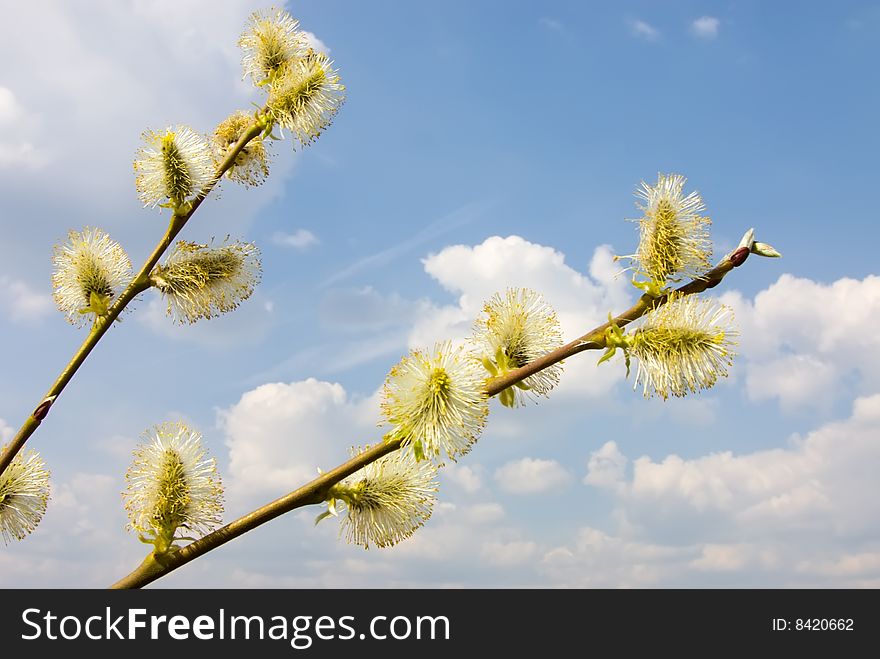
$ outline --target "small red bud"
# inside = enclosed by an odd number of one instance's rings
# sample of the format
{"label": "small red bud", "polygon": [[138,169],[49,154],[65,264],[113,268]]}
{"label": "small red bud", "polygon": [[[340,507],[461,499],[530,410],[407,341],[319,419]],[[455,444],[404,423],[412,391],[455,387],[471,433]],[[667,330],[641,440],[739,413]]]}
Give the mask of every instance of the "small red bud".
{"label": "small red bud", "polygon": [[732,252],[728,258],[734,267],[737,267],[743,264],[747,258],[750,252],[750,248],[744,246],[738,248],[733,252]]}
{"label": "small red bud", "polygon": [[47,416],[50,409],[56,397],[57,396],[52,396],[43,400],[37,407],[31,415],[38,421],[42,421]]}

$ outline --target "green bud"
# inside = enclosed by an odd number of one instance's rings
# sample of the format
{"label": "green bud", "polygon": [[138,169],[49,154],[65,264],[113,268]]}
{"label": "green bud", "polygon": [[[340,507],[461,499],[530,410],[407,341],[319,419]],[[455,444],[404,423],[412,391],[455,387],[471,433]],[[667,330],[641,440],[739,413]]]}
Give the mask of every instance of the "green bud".
{"label": "green bud", "polygon": [[754,242],[751,248],[751,252],[759,256],[774,258],[778,258],[782,255],[774,248],[768,244],[760,242]]}

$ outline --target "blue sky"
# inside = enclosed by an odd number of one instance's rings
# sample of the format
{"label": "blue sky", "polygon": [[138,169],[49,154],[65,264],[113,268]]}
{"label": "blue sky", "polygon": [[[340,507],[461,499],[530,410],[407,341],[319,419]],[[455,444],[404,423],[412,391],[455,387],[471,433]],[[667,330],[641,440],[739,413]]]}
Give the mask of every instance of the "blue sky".
{"label": "blue sky", "polygon": [[[102,342],[29,444],[40,451],[53,471],[53,499],[42,525],[25,541],[0,549],[0,584],[7,586],[103,586],[135,568],[145,550],[127,531],[119,494],[132,447],[142,430],[163,420],[186,419],[202,430],[227,482],[227,520],[286,492],[344,458],[348,446],[379,440],[377,392],[388,370],[408,349],[466,335],[482,300],[509,285],[533,287],[558,309],[567,337],[579,335],[636,297],[609,257],[636,249],[634,188],[664,172],[683,173],[707,202],[718,259],[751,227],[784,254],[784,260],[751,259],[714,291],[736,312],[743,338],[730,378],[702,396],[663,403],[634,393],[619,362],[596,367],[593,352],[569,361],[559,390],[539,404],[512,411],[493,405],[488,428],[473,452],[443,473],[439,503],[427,527],[392,551],[366,551],[338,542],[333,521],[311,526],[317,507],[279,519],[165,578],[156,586],[875,586],[880,584],[880,509],[876,479],[880,432],[880,279],[876,264],[878,150],[880,7],[875,3],[324,2],[300,1],[287,7],[329,50],[347,87],[347,100],[334,123],[311,148],[294,152],[292,141],[278,142],[271,180],[260,189],[240,190],[228,184],[200,210],[182,237],[200,242],[230,234],[259,244],[264,280],[255,295],[234,314],[190,327],[173,326],[149,293]],[[0,29],[0,138],[0,346],[0,430],[5,438],[26,417],[83,337],[55,310],[49,296],[52,246],[71,229],[100,225],[124,245],[136,264],[148,254],[167,221],[159,211],[141,209],[130,166],[142,132],[182,121],[206,133],[228,114],[260,99],[241,75],[237,40],[249,12],[265,6],[248,2],[38,2],[7,8]]]}

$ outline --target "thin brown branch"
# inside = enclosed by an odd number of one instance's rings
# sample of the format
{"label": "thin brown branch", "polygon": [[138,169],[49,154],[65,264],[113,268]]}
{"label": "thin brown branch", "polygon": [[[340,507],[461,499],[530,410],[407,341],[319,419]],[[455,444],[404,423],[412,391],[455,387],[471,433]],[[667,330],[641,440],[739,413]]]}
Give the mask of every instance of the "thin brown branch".
{"label": "thin brown branch", "polygon": [[[402,447],[401,439],[381,442],[294,491],[212,532],[171,554],[159,558],[151,553],[138,568],[112,585],[114,589],[140,588],[251,530],[297,508],[323,502],[332,486],[365,466]],[[610,322],[597,327],[575,340],[520,368],[487,381],[487,392],[490,397],[534,374],[556,363],[586,350],[605,348],[605,330],[610,326]],[[698,293],[717,286],[728,272],[744,262],[749,253],[739,248],[729,255],[700,279],[694,280],[675,290],[684,295]],[[669,296],[654,298],[645,295],[632,307],[614,318],[611,322],[623,326],[639,318],[649,310],[665,303]]]}
{"label": "thin brown branch", "polygon": [[256,120],[231,149],[215,171],[215,178],[199,192],[183,213],[175,212],[172,216],[167,230],[137,274],[109,308],[106,315],[99,317],[89,334],[31,414],[0,453],[0,473],[2,473],[41,424],[60,395],[94,348],[126,307],[136,296],[150,287],[149,276],[159,260],[219,180],[234,164],[237,157],[248,143],[262,132],[263,126]]}

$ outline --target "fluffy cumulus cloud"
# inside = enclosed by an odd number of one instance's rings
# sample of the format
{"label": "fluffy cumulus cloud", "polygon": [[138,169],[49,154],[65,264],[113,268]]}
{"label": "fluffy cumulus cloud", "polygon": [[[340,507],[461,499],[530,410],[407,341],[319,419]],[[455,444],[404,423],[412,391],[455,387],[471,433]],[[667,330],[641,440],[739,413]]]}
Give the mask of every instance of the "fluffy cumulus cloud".
{"label": "fluffy cumulus cloud", "polygon": [[[149,126],[162,127],[166,121],[183,121],[197,125],[222,118],[213,116],[215,108],[248,98],[247,88],[241,83],[236,42],[250,7],[248,2],[209,3],[200,1],[182,4],[164,0],[157,2],[97,2],[87,14],[65,3],[30,3],[10,5],[0,30],[0,53],[6,61],[27,61],[28,67],[9,67],[4,80],[5,92],[0,95],[0,120],[20,106],[34,112],[33,125],[20,127],[19,139],[34,141],[36,150],[51,148],[54,163],[61,167],[52,190],[75,189],[90,196],[106,194],[107,189],[130,189],[130,162],[140,131]],[[70,168],[71,158],[88,146],[90,167]],[[23,25],[40,25],[39,35],[19,28]]]}
{"label": "fluffy cumulus cloud", "polygon": [[861,280],[845,278],[826,284],[786,274],[750,301],[735,291],[726,293],[720,299],[733,308],[741,330],[740,353],[746,364],[746,391],[752,400],[776,399],[786,410],[794,410],[842,397],[876,392],[880,386],[880,336],[866,328],[876,327],[880,321],[880,276],[870,275]]}
{"label": "fluffy cumulus cloud", "polygon": [[634,505],[628,510],[630,523],[659,532],[661,527],[674,528],[701,517],[711,516],[718,540],[733,541],[751,535],[755,538],[771,535],[787,536],[805,532],[849,537],[880,532],[880,501],[869,493],[878,493],[871,465],[879,464],[880,448],[877,432],[880,422],[880,395],[856,399],[850,419],[827,424],[803,437],[794,436],[787,447],[737,455],[729,451],[687,460],[671,455],[658,463],[645,456],[635,459],[626,497]]}
{"label": "fluffy cumulus cloud", "polygon": [[[605,321],[609,311],[622,311],[632,303],[631,286],[625,276],[616,276],[621,267],[614,263],[611,247],[603,245],[596,249],[589,265],[589,274],[582,273],[566,263],[564,254],[550,247],[529,242],[518,236],[492,236],[476,246],[458,245],[448,247],[424,259],[425,271],[445,289],[458,297],[456,305],[436,305],[422,311],[416,319],[409,341],[412,347],[426,346],[443,339],[464,340],[470,335],[474,321],[481,312],[484,302],[506,287],[526,287],[541,293],[558,314],[565,341],[571,340]],[[558,394],[562,396],[604,395],[621,375],[619,368],[596,368],[595,360],[574,358],[565,365],[565,373]]]}
{"label": "fluffy cumulus cloud", "polygon": [[611,441],[590,456],[585,482],[608,492],[615,502],[617,527],[613,533],[584,527],[571,543],[545,552],[541,565],[547,578],[583,585],[668,585],[707,584],[730,585],[749,583],[776,585],[805,584],[870,585],[880,577],[880,493],[873,470],[880,461],[880,394],[856,399],[849,419],[828,423],[803,437],[793,436],[786,446],[737,455],[729,451],[688,459],[672,454],[658,461],[645,456],[633,460],[631,476],[626,475],[627,459]]}
{"label": "fluffy cumulus cloud", "polygon": [[[874,334],[863,330],[880,322],[880,277],[822,284],[786,274],[752,299],[730,290],[721,297],[734,308],[742,331],[737,380],[712,395],[649,407],[646,422],[667,424],[691,434],[725,416],[725,402],[740,386],[752,400],[774,399],[788,410],[832,394],[855,401],[839,421],[818,421],[814,431],[790,436],[754,428],[751,451],[689,448],[687,453],[642,455],[629,436],[614,434],[616,440],[556,450],[546,437],[557,437],[562,445],[584,417],[584,399],[601,395],[614,408],[615,384],[624,376],[618,363],[597,368],[590,356],[569,360],[559,390],[539,405],[517,410],[493,408],[486,432],[471,454],[441,470],[441,488],[433,517],[412,538],[389,550],[368,552],[340,541],[335,519],[313,525],[319,506],[288,515],[164,581],[169,585],[293,586],[511,586],[868,585],[880,583],[880,498],[874,471],[880,460],[879,348]],[[346,322],[339,309],[356,305],[364,329],[379,332],[405,330],[411,345],[428,345],[442,338],[465,339],[484,301],[503,284],[538,289],[558,311],[565,337],[575,337],[603,321],[608,311],[627,308],[633,297],[626,277],[617,277],[610,247],[598,247],[584,273],[571,266],[559,251],[512,236],[489,238],[477,245],[453,245],[424,259],[426,273],[454,297],[452,303],[414,302],[370,289],[337,292],[325,302],[321,321],[328,326]],[[356,394],[335,381],[308,380],[256,384],[218,414],[229,455],[223,457],[229,519],[290,491],[346,459],[348,446],[378,441],[378,386]],[[93,522],[102,515],[121,517],[118,482],[98,474],[72,476],[55,488],[56,501],[39,532],[1,559],[32,571],[21,585],[71,583],[72,563],[60,557],[61,538],[73,534],[91,559],[84,580],[102,586],[109,571],[116,577],[136,565],[137,543],[125,544],[122,519],[110,535]],[[561,521],[529,512],[532,496],[558,510],[574,496],[589,504],[568,510]],[[571,458],[574,449],[585,470],[574,476]],[[89,547],[125,546],[121,556]],[[0,422],[0,437],[12,432]]]}
{"label": "fluffy cumulus cloud", "polygon": [[467,494],[473,494],[479,491],[483,487],[482,470],[481,465],[450,464],[440,472],[443,479]]}
{"label": "fluffy cumulus cloud", "polygon": [[[275,588],[280,587],[467,587],[500,585],[526,585],[534,575],[533,563],[545,548],[539,542],[527,538],[519,528],[506,519],[504,508],[495,501],[453,503],[441,497],[429,522],[409,539],[391,548],[366,550],[346,543],[338,537],[338,523],[332,517],[315,526],[314,519],[318,509],[312,508],[289,515],[230,545],[227,551],[191,566],[197,573],[185,568],[166,580],[166,585],[217,583],[237,587]],[[261,558],[254,561],[255,550]]]}
{"label": "fluffy cumulus cloud", "polygon": [[584,527],[575,532],[573,540],[569,544],[549,549],[540,558],[540,570],[545,580],[551,584],[570,587],[636,587],[656,584],[671,572],[680,571],[682,563],[686,560],[681,549],[645,541],[636,541],[611,535],[593,527]]}
{"label": "fluffy cumulus cloud", "polygon": [[[358,584],[372,584],[392,559],[402,582],[628,586],[628,585],[867,584],[873,579],[878,546],[876,490],[868,465],[878,463],[877,428],[880,427],[880,396],[864,395],[855,403],[850,419],[821,425],[816,431],[784,441],[768,434],[763,444],[773,447],[744,454],[721,450],[701,457],[628,457],[615,440],[600,446],[589,457],[582,485],[603,496],[610,505],[610,527],[599,529],[584,516],[567,543],[544,544],[529,532],[528,524],[515,523],[495,497],[507,498],[514,506],[523,495],[552,495],[579,485],[558,459],[510,457],[510,445],[559,417],[582,414],[583,394],[608,392],[621,374],[604,381],[593,360],[569,360],[560,391],[529,415],[525,411],[494,413],[479,447],[481,463],[472,462],[472,456],[443,470],[441,498],[433,519],[412,538],[391,551],[364,558],[352,558],[330,535],[305,541],[317,553],[332,550],[342,558],[332,564],[334,576],[316,576],[317,583],[328,584],[345,572]],[[733,306],[743,331],[739,362],[746,376],[738,380],[752,398],[777,397],[785,407],[825,393],[849,370],[860,374],[861,387],[870,389],[871,359],[876,358],[876,341],[865,333],[854,335],[850,330],[871,323],[876,311],[876,277],[824,285],[786,275],[752,299],[728,291],[722,300]],[[454,245],[424,259],[425,271],[456,298],[454,304],[419,303],[419,314],[402,313],[398,321],[411,324],[410,344],[425,345],[446,336],[464,340],[483,301],[497,290],[498,282],[540,290],[559,313],[567,337],[582,333],[603,320],[608,310],[625,308],[631,300],[627,282],[615,276],[617,269],[606,246],[597,249],[585,275],[566,264],[563,253],[518,237],[492,237],[475,246]],[[376,397],[355,401],[339,385],[316,381],[265,385],[246,393],[239,403],[223,413],[229,444],[233,489],[275,495],[312,476],[314,465],[330,465],[340,461],[339,438],[369,431],[375,436]],[[692,429],[714,423],[724,406],[716,396],[653,407],[656,421]],[[398,300],[392,304],[373,289],[359,292],[381,307],[399,310],[407,305]],[[407,561],[430,561],[431,578],[407,573]],[[476,577],[466,567],[476,556],[496,570]],[[776,360],[791,360],[772,381],[766,366]],[[331,562],[316,558],[312,566],[331,571]],[[322,538],[335,549],[317,550]],[[577,363],[588,366],[578,375]]]}
{"label": "fluffy cumulus cloud", "polygon": [[[742,453],[723,450],[697,457],[625,455],[617,441],[606,442],[589,455],[582,485],[608,503],[610,516],[607,528],[599,528],[588,515],[565,519],[573,527],[568,542],[543,543],[531,520],[514,512],[523,495],[555,496],[552,492],[579,486],[559,460],[510,456],[505,447],[560,415],[582,414],[582,392],[591,390],[584,375],[575,388],[581,397],[555,396],[528,415],[522,410],[506,415],[493,412],[486,436],[472,455],[442,472],[440,499],[433,518],[413,538],[388,551],[366,555],[338,541],[333,526],[315,531],[309,526],[312,515],[302,515],[301,546],[309,556],[310,577],[288,566],[275,568],[285,583],[300,585],[378,584],[599,586],[764,585],[868,585],[878,582],[880,500],[871,468],[880,461],[880,394],[858,397],[848,418],[824,424],[802,436],[764,438],[765,449]],[[609,248],[598,249],[585,276],[567,265],[560,252],[513,237],[493,237],[476,246],[453,246],[425,259],[425,270],[457,298],[455,305],[426,305],[412,319],[411,344],[446,336],[466,337],[472,318],[500,281],[539,288],[559,311],[567,336],[600,322],[609,308],[620,309],[629,302],[627,284],[615,278]],[[860,374],[860,388],[871,389],[870,370],[877,348],[871,337],[851,331],[876,318],[876,277],[827,285],[785,276],[752,299],[730,291],[723,298],[735,308],[742,330],[741,362],[747,377],[738,380],[751,397],[761,397],[754,375],[770,360],[786,358],[832,364],[833,383],[851,371]],[[285,492],[292,480],[310,477],[313,464],[335,464],[329,454],[319,455],[334,438],[373,427],[376,399],[355,402],[337,385],[310,381],[255,389],[226,413],[238,423],[227,423],[234,485],[257,492],[272,480]],[[718,398],[700,398],[660,412],[661,420],[687,428],[711,423],[724,411]],[[272,584],[271,573],[253,567],[235,577],[239,585]],[[782,386],[763,385],[784,403],[801,400]],[[285,436],[316,438],[316,444],[280,439]],[[802,376],[820,391],[824,379]],[[291,464],[304,466],[300,474],[287,473]]]}
{"label": "fluffy cumulus cloud", "polygon": [[14,543],[0,549],[0,587],[106,587],[135,568],[144,557],[146,550],[133,534],[126,532],[126,518],[119,493],[124,486],[121,477],[89,472],[77,472],[61,479],[53,478],[49,507],[38,529],[23,541]]}
{"label": "fluffy cumulus cloud", "polygon": [[229,408],[220,411],[220,420],[229,450],[229,491],[232,502],[251,503],[261,497],[265,498],[283,495],[317,476],[317,468],[330,469],[346,459],[348,446],[372,443],[380,435],[376,430],[378,407],[375,399],[351,400],[341,385],[313,379],[298,382],[265,384],[243,394],[240,400]]}
{"label": "fluffy cumulus cloud", "polygon": [[615,491],[619,491],[625,487],[625,471],[628,460],[619,450],[615,441],[609,441],[596,451],[592,453],[589,460],[587,473],[583,480],[585,484]]}

